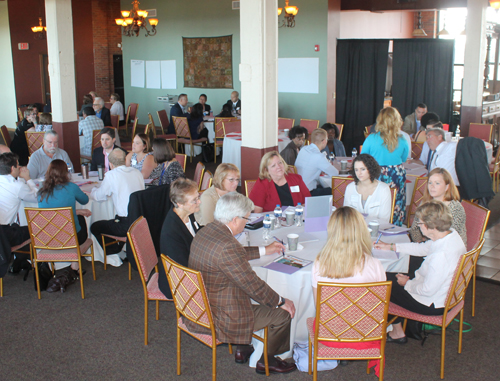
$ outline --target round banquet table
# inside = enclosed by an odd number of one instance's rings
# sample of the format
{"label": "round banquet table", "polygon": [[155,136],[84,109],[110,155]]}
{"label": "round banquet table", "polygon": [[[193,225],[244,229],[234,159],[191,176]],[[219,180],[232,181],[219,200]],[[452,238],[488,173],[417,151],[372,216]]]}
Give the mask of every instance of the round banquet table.
{"label": "round banquet table", "polygon": [[[273,254],[256,259],[249,262],[256,274],[262,279],[275,291],[280,295],[293,301],[296,309],[296,316],[292,319],[290,341],[291,349],[295,341],[308,341],[308,335],[306,322],[307,318],[315,316],[316,313],[311,284],[311,277],[312,263],[292,274],[287,274],[269,269],[263,268],[282,254]],[[304,232],[304,227],[282,227],[277,230],[271,231],[273,235],[286,243],[286,235],[292,233],[299,234],[299,242],[304,247],[301,251],[290,252],[290,255],[313,262],[327,240],[327,231],[314,233]],[[379,259],[387,272],[408,272],[409,256],[403,256],[398,260]],[[263,241],[262,236],[262,228],[248,232],[250,246],[263,246],[269,244],[273,241]],[[260,359],[263,349],[263,345],[260,341],[253,339],[252,342],[255,350],[250,359],[250,366],[255,367],[256,362]],[[389,243],[400,243],[411,242],[406,234],[392,235],[383,236],[382,241]],[[292,349],[280,356],[282,358],[288,358],[292,356]],[[394,225],[384,224],[388,226]]]}

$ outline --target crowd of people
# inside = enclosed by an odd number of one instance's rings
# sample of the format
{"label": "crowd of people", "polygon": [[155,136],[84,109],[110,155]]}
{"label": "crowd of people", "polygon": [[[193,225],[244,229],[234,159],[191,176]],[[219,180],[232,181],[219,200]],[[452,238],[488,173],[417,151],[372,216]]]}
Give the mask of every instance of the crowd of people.
{"label": "crowd of people", "polygon": [[[212,186],[200,195],[197,184],[186,177],[171,145],[165,139],[154,139],[151,145],[149,136],[139,133],[133,137],[131,153],[116,145],[116,130],[106,126],[111,112],[104,107],[104,101],[94,94],[85,96],[80,129],[87,141],[93,130],[100,130],[101,146],[87,153],[92,156],[91,171],[103,166],[105,174],[103,182],[87,194],[70,181],[71,161],[67,153],[58,147],[58,134],[49,127],[52,121],[43,120],[44,145],[28,158],[22,146],[24,132],[41,124],[36,108],[28,108],[16,131],[11,150],[0,146],[0,224],[12,247],[29,239],[28,227],[18,225],[17,216],[21,202],[37,203],[40,208],[72,207],[78,242],[82,244],[88,237],[88,229],[102,247],[102,234],[125,236],[132,222],[127,213],[131,193],[145,190],[145,179],[152,179],[152,186],[169,185],[167,189],[172,207],[166,214],[159,239],[161,252],[180,264],[201,271],[209,297],[218,341],[236,344],[235,362],[245,363],[253,351],[250,344],[252,332],[265,327],[269,329],[268,359],[271,373],[287,373],[296,369],[295,364],[274,357],[290,349],[290,326],[295,314],[294,302],[278,294],[252,270],[249,260],[283,251],[286,247],[278,241],[262,247],[244,247],[235,239],[244,229],[251,212],[259,213],[273,210],[276,205],[294,206],[312,196],[331,195],[332,189],[321,184],[320,175],[337,176],[339,172],[329,159],[331,153],[344,158],[345,152],[337,125],[328,123],[310,133],[304,127],[296,126],[289,130],[290,142],[282,152],[270,151],[261,158],[259,176],[248,198],[237,192],[241,178],[239,168],[232,164],[222,163],[216,168]],[[365,140],[361,154],[353,159],[350,174],[354,180],[345,190],[344,205],[333,212],[328,223],[326,242],[314,261],[311,273],[311,291],[316,304],[318,282],[358,283],[392,280],[391,301],[413,312],[435,315],[442,315],[448,289],[460,257],[466,250],[465,212],[461,204],[454,164],[449,158],[457,150],[444,141],[445,135],[435,114],[426,119],[427,106],[419,104],[414,112],[403,120],[396,108],[388,107],[380,111],[373,132]],[[411,243],[391,244],[380,241],[373,244],[363,215],[400,226],[406,221],[406,173],[404,165],[412,151],[402,129],[414,139],[422,130],[427,140],[418,160],[429,169],[427,188],[409,231]],[[187,111],[187,96],[182,93],[170,116],[187,116],[193,138],[206,137],[208,133],[202,117],[211,110],[203,93],[197,104]],[[373,247],[410,256],[408,274],[386,273],[380,261],[372,256]],[[107,221],[95,221],[88,228],[84,217],[92,215],[89,209],[76,209],[76,202],[83,206],[89,202],[89,197],[96,201],[112,200],[116,216]],[[408,341],[398,319],[386,341],[402,344]],[[241,102],[236,91],[222,108],[232,115],[241,113]],[[160,268],[159,289],[168,298],[172,297],[165,271]],[[111,114],[117,112],[123,121],[123,107],[117,94],[113,94]],[[107,254],[120,253],[123,244],[116,242],[106,247]],[[256,372],[265,373],[264,354],[257,363]],[[186,320],[187,327],[195,332],[207,333]],[[391,188],[397,189],[393,213]],[[45,181],[38,188],[33,180],[41,178]],[[298,173],[290,173],[288,165],[295,165]],[[78,270],[78,263],[67,264],[74,271]]]}

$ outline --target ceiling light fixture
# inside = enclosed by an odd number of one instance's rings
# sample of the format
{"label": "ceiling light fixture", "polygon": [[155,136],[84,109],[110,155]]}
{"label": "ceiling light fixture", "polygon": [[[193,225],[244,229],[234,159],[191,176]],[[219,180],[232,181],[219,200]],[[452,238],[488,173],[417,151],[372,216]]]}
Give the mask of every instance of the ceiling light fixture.
{"label": "ceiling light fixture", "polygon": [[427,34],[422,27],[422,17],[421,12],[418,12],[418,20],[417,29],[414,30],[412,34],[414,38],[415,37],[423,37],[427,36]]}
{"label": "ceiling light fixture", "polygon": [[[123,27],[122,31],[122,35],[127,36],[138,36],[141,29],[144,29],[146,33],[146,37],[156,35],[156,27],[158,24],[158,19],[154,18],[146,19],[148,15],[148,12],[144,10],[140,10],[139,7],[140,2],[136,0],[132,2],[133,8],[129,11],[121,11],[122,17],[124,18],[119,18],[115,19],[116,24]],[[148,20],[151,27],[151,32],[147,27],[147,22]]]}
{"label": "ceiling light fixture", "polygon": [[[282,21],[281,25],[279,25],[280,29],[282,27],[288,27],[293,28],[295,25],[295,21],[294,17],[297,15],[299,8],[296,6],[290,6],[289,4],[289,0],[285,0],[285,9],[284,7],[285,12],[284,17],[285,17]],[[278,8],[278,16],[282,15],[283,8]]]}
{"label": "ceiling light fixture", "polygon": [[489,0],[489,6],[498,11],[500,8],[500,1],[496,0]]}

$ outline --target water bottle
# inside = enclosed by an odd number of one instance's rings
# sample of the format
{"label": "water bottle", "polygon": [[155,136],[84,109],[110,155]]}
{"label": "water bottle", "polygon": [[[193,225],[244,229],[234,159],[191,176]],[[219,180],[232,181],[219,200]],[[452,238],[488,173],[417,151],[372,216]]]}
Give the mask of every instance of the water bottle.
{"label": "water bottle", "polygon": [[353,148],[352,151],[352,158],[355,158],[357,156],[357,152],[356,148]]}
{"label": "water bottle", "polygon": [[264,229],[263,234],[263,238],[264,240],[268,240],[272,237],[270,236],[271,226],[271,220],[269,214],[266,214],[266,215],[263,221],[263,225]]}
{"label": "water bottle", "polygon": [[460,137],[460,127],[458,124],[455,132],[455,136],[458,140]]}
{"label": "water bottle", "polygon": [[332,151],[329,156],[330,163],[333,165],[335,160],[335,155]]}
{"label": "water bottle", "polygon": [[303,212],[304,210],[302,205],[300,204],[302,203],[298,203],[295,209],[295,225],[299,227],[303,225]]}
{"label": "water bottle", "polygon": [[68,172],[69,173],[71,174],[73,171],[73,170],[72,166],[70,162],[67,162],[67,166]]}
{"label": "water bottle", "polygon": [[282,210],[279,204],[277,204],[275,210],[274,209],[274,214],[276,218],[276,222],[275,229],[279,228],[281,225]]}

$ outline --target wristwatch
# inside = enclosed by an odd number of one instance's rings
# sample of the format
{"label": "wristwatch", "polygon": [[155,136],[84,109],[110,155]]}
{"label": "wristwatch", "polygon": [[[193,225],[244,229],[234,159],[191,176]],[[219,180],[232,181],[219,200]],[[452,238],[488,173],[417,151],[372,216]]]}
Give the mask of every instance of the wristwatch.
{"label": "wristwatch", "polygon": [[278,308],[282,307],[285,303],[285,298],[281,296],[280,297],[280,301],[276,308]]}

